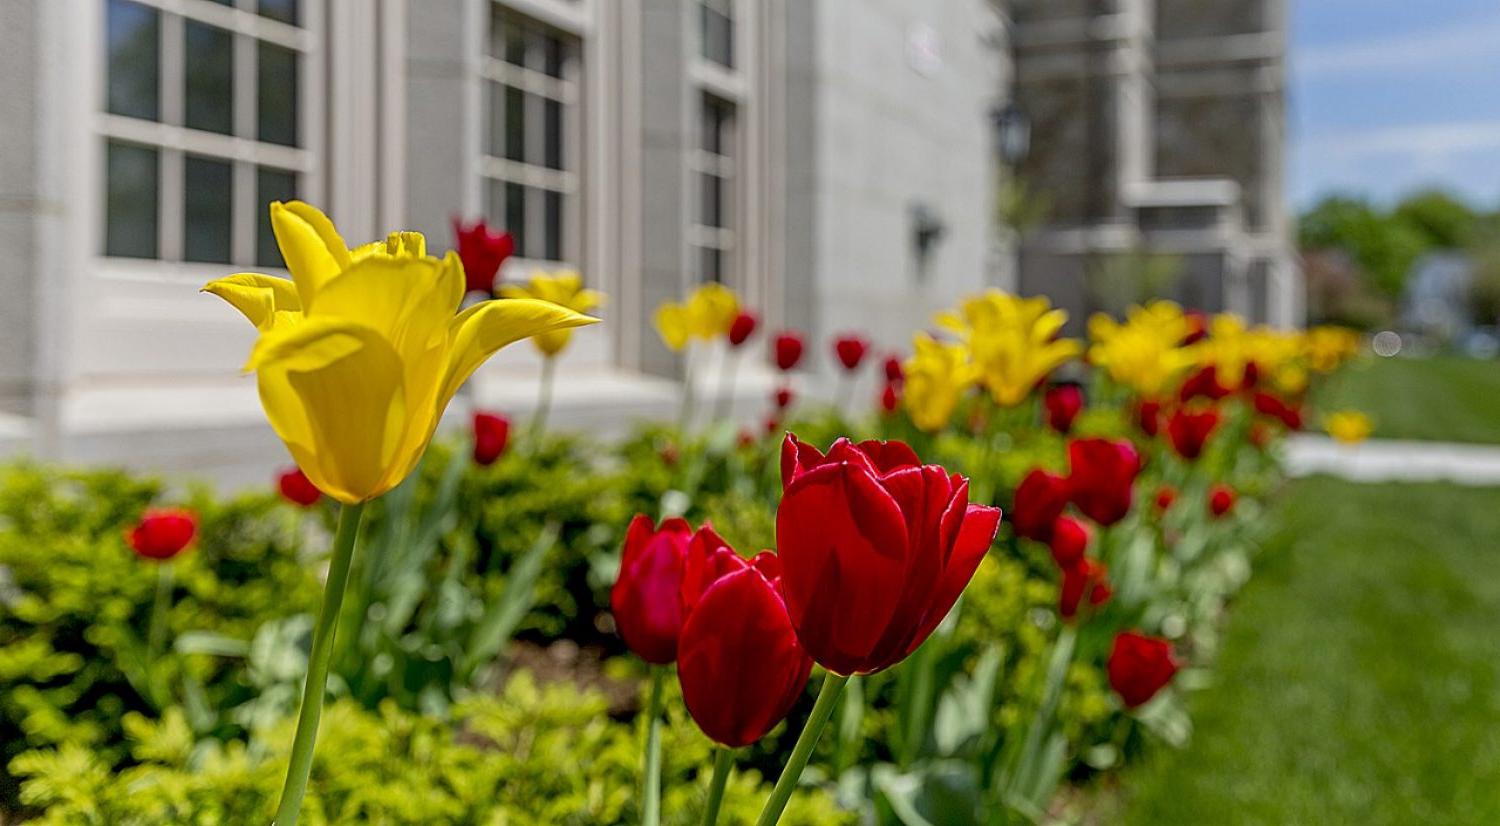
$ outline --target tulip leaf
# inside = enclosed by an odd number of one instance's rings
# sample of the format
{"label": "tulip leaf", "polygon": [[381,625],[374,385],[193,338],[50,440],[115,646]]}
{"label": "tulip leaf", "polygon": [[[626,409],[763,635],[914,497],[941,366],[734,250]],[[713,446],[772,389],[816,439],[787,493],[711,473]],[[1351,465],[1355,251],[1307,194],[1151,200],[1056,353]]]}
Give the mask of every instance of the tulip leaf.
{"label": "tulip leaf", "polygon": [[549,523],[541,532],[532,546],[515,564],[509,572],[503,591],[477,623],[471,636],[460,669],[464,675],[472,676],[478,667],[490,661],[501,651],[534,603],[536,582],[542,571],[545,558],[557,543],[560,530],[557,524]]}

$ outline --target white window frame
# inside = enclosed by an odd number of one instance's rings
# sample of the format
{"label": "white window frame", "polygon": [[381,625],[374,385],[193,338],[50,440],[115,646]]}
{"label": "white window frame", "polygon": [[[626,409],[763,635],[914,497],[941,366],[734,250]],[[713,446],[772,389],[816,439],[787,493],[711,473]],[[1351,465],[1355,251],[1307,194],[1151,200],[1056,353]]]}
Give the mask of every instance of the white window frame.
{"label": "white window frame", "polygon": [[[683,259],[691,284],[706,283],[706,277],[700,270],[700,248],[711,248],[720,251],[721,284],[743,292],[748,282],[744,244],[748,207],[746,195],[747,101],[749,97],[745,75],[745,27],[741,18],[748,4],[745,0],[733,4],[727,0],[695,0],[687,5],[691,31],[688,66],[690,105],[690,149],[687,153],[687,201]],[[716,6],[730,18],[733,26],[732,67],[705,57],[701,19],[703,5]],[[703,107],[707,98],[713,98],[730,109],[731,131],[728,155],[715,155],[702,148]],[[725,227],[711,227],[701,222],[703,211],[701,173],[722,177],[729,191],[721,208],[729,212]]]}
{"label": "white window frame", "polygon": [[[159,122],[108,113],[105,96],[108,88],[107,25],[108,0],[90,0],[97,18],[97,98],[93,103],[97,165],[95,225],[98,229],[94,253],[108,268],[129,270],[131,275],[200,280],[205,272],[219,272],[228,267],[278,271],[256,264],[256,234],[264,204],[257,204],[256,168],[266,166],[296,174],[299,199],[317,201],[322,185],[317,147],[321,145],[323,101],[321,95],[323,10],[318,0],[300,0],[300,25],[294,26],[256,13],[257,0],[236,0],[233,7],[206,0],[132,0],[160,14]],[[157,258],[112,257],[104,251],[107,234],[107,146],[113,140],[155,149],[159,154]],[[187,19],[228,31],[235,42],[233,70],[233,136],[182,126],[185,104],[184,32]],[[189,154],[232,163],[231,236],[229,264],[184,261],[185,163]],[[262,142],[252,137],[258,129],[258,41],[290,49],[298,55],[298,141],[297,147]]]}

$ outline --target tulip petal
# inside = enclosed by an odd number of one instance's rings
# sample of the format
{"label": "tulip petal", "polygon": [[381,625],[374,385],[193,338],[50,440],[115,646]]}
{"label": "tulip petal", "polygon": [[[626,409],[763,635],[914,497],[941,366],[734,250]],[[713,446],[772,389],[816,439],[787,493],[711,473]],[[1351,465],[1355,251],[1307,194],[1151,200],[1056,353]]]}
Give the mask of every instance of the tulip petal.
{"label": "tulip petal", "polygon": [[285,278],[255,273],[240,273],[215,280],[204,286],[201,291],[218,296],[240,311],[249,321],[262,331],[271,330],[282,313],[301,313],[302,306],[294,283]]}
{"label": "tulip petal", "polygon": [[597,323],[598,319],[583,315],[554,303],[530,299],[502,299],[482,302],[464,311],[450,323],[449,359],[437,400],[437,410],[440,414],[459,387],[489,356],[508,344],[546,331],[571,328]]}
{"label": "tulip petal", "polygon": [[783,438],[780,460],[780,468],[783,491],[792,482],[795,477],[808,470],[824,463],[825,457],[815,446],[802,442],[793,434],[789,432]]}
{"label": "tulip petal", "polygon": [[342,502],[355,503],[380,495],[394,485],[388,481],[392,457],[404,433],[406,402],[402,366],[398,355],[375,330],[341,319],[307,320],[299,325],[276,329],[260,337],[247,368],[256,370],[261,400],[270,423],[314,485]]}
{"label": "tulip petal", "polygon": [[453,253],[442,261],[411,257],[371,256],[360,259],[324,284],[305,308],[310,318],[340,318],[360,322],[380,332],[410,366],[432,347],[445,343],[453,315],[462,299],[463,287],[461,268]]}
{"label": "tulip petal", "polygon": [[962,520],[936,590],[921,621],[908,654],[930,635],[947,615],[972,578],[994,540],[1002,516],[1000,508],[974,504],[966,506]]}
{"label": "tulip petal", "polygon": [[285,203],[273,202],[270,207],[272,228],[281,252],[304,306],[310,304],[312,297],[322,285],[350,265],[351,257],[347,246],[329,219],[317,208],[300,200]]}
{"label": "tulip petal", "polygon": [[872,439],[861,442],[857,445],[860,451],[867,455],[878,472],[884,474],[902,468],[921,465],[921,461],[913,449],[902,441],[885,441]]}
{"label": "tulip petal", "polygon": [[895,604],[891,622],[870,655],[872,660],[893,661],[902,658],[919,644],[926,634],[916,637],[939,580],[943,576],[951,543],[945,541],[944,530],[945,514],[955,496],[948,474],[939,466],[901,468],[881,478],[880,482],[896,501],[907,523],[909,549],[900,592],[891,596]]}
{"label": "tulip petal", "polygon": [[787,488],[777,513],[777,541],[783,569],[783,583],[788,609],[803,645],[818,662],[840,674],[866,670],[867,656],[890,624],[907,569],[907,526],[894,499],[866,470],[847,463],[822,465],[797,477]]}

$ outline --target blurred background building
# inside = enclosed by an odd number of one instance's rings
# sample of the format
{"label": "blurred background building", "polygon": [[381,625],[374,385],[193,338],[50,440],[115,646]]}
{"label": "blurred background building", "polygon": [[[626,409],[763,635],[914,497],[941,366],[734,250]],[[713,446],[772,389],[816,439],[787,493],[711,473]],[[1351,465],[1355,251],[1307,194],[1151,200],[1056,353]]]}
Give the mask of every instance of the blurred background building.
{"label": "blurred background building", "polygon": [[[533,270],[574,269],[609,296],[602,326],[577,337],[562,366],[557,420],[601,428],[674,408],[680,364],[650,328],[653,308],[707,279],[733,285],[767,325],[806,331],[816,370],[826,370],[828,336],[857,329],[893,351],[960,295],[990,285],[1050,295],[1078,319],[1155,293],[1280,324],[1298,323],[1302,303],[1282,195],[1284,0],[617,0],[15,0],[0,5],[0,272],[0,449],[257,480],[285,458],[261,418],[252,380],[237,374],[254,334],[232,309],[196,292],[211,277],[280,268],[265,203],[296,196],[324,206],[352,242],[399,227],[421,230],[438,249],[452,242],[450,219],[482,216],[515,234],[519,249],[501,277],[517,281]],[[538,362],[525,345],[506,350],[476,378],[476,402],[520,413],[531,402]],[[758,416],[768,384],[751,375],[740,408]]]}

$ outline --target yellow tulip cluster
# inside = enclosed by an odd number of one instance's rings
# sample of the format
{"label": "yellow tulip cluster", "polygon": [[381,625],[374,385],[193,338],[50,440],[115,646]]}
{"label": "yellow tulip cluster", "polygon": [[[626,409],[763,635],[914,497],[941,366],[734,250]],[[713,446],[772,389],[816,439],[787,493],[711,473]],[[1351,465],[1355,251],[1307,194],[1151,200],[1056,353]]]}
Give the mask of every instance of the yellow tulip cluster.
{"label": "yellow tulip cluster", "polygon": [[1107,373],[1113,381],[1132,390],[1140,398],[1155,399],[1169,391],[1182,373],[1195,363],[1194,354],[1182,345],[1192,329],[1191,321],[1177,304],[1165,300],[1130,308],[1123,323],[1102,312],[1090,318],[1088,327],[1091,344],[1088,351],[1089,362]]}
{"label": "yellow tulip cluster", "polygon": [[1332,438],[1344,444],[1353,445],[1365,440],[1373,432],[1374,424],[1369,416],[1356,410],[1341,410],[1328,413],[1323,418],[1324,428]]}
{"label": "yellow tulip cluster", "polygon": [[924,333],[914,337],[914,355],[904,363],[905,385],[902,401],[916,425],[931,432],[945,426],[965,393],[972,385],[981,384],[998,406],[1011,407],[1021,403],[1055,368],[1082,353],[1081,342],[1057,336],[1068,317],[1064,310],[1054,309],[1045,297],[1023,298],[997,290],[992,290],[964,299],[957,309],[936,315],[938,326],[956,336],[957,342],[941,342]]}
{"label": "yellow tulip cluster", "polygon": [[338,500],[353,505],[390,491],[410,473],[430,441],[441,415],[460,385],[493,353],[516,340],[593,323],[595,319],[553,302],[526,298],[484,301],[458,313],[466,280],[455,252],[439,259],[426,255],[424,236],[411,232],[393,233],[384,241],[349,249],[327,216],[307,203],[271,204],[271,223],[292,280],[248,272],[216,280],[203,288],[232,304],[261,331],[245,369],[256,373],[260,398],[269,422],[313,485]]}
{"label": "yellow tulip cluster", "polygon": [[694,339],[707,341],[727,335],[740,311],[739,300],[735,293],[723,285],[711,283],[702,286],[693,292],[685,302],[665,302],[655,312],[654,322],[657,332],[666,346],[673,351],[681,351]]}
{"label": "yellow tulip cluster", "polygon": [[[498,289],[501,297],[509,299],[533,299],[547,301],[581,313],[586,313],[603,305],[605,298],[604,293],[584,288],[581,277],[575,272],[565,271],[551,274],[544,272],[533,274],[526,284],[505,284]],[[543,355],[550,358],[561,352],[571,341],[572,329],[565,328],[538,334],[532,338],[532,342]]]}

